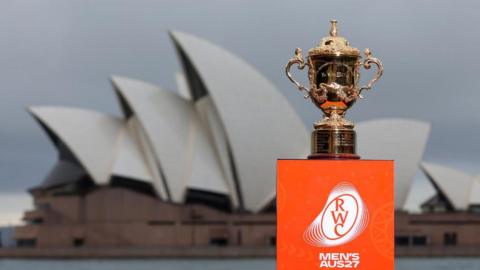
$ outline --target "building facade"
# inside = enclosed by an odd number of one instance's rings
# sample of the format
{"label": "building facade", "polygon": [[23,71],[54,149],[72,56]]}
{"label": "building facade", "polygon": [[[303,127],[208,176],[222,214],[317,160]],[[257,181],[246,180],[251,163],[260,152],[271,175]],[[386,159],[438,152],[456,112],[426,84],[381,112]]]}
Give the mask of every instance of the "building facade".
{"label": "building facade", "polygon": [[271,247],[275,246],[275,214],[271,212],[257,214],[241,213],[232,214],[201,204],[190,205],[167,203],[160,200],[149,194],[134,191],[125,187],[110,187],[106,188],[93,188],[84,194],[62,193],[58,190],[48,192],[32,190],[35,201],[36,209],[25,213],[24,219],[27,224],[16,229],[16,238],[19,247],[54,248],[85,247],[181,247],[206,246],[226,246]]}
{"label": "building facade", "polygon": [[398,212],[395,217],[395,247],[397,256],[480,256],[480,216],[478,213],[466,212],[446,212],[442,213],[436,212],[427,213],[411,214],[404,212]]}

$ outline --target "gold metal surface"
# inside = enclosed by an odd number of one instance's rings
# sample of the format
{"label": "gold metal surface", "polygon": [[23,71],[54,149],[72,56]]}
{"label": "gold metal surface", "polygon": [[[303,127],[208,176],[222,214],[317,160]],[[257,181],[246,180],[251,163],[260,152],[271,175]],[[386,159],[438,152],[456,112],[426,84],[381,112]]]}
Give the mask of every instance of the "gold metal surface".
{"label": "gold metal surface", "polygon": [[[312,155],[323,154],[338,154],[355,155],[355,136],[352,122],[345,119],[345,113],[359,98],[363,98],[362,91],[371,89],[373,85],[383,75],[383,66],[380,60],[373,57],[369,49],[365,49],[365,60],[361,62],[361,56],[358,49],[350,46],[348,41],[338,35],[337,20],[332,20],[328,37],[323,38],[318,46],[308,50],[308,57],[304,59],[301,48],[296,48],[294,57],[289,60],[285,68],[286,77],[303,93],[305,98],[311,100],[317,107],[321,109],[324,115],[323,119],[313,125],[315,129],[312,135]],[[309,89],[293,78],[290,70],[293,65],[297,65],[298,69],[302,70],[308,66]],[[364,86],[359,87],[360,73],[360,67],[370,69],[373,63],[376,67],[377,71],[373,78]],[[348,141],[351,146],[347,146],[343,140],[334,140],[332,136],[340,138],[347,137],[352,139]],[[322,140],[330,142],[328,146],[322,145]],[[327,139],[321,136],[331,136]]]}
{"label": "gold metal surface", "polygon": [[[307,64],[305,62],[302,54],[302,50],[300,48],[296,48],[293,58],[289,60],[287,64],[285,69],[286,75],[291,82],[295,84],[300,91],[304,92],[304,96],[305,98],[309,98],[310,93],[308,89],[294,79],[290,72],[290,67],[295,64],[299,65],[298,66],[297,69],[303,70]],[[311,70],[311,68],[309,65],[309,70]]]}
{"label": "gold metal surface", "polygon": [[308,51],[308,55],[311,57],[326,55],[333,55],[337,56],[344,55],[356,57],[360,56],[360,51],[356,48],[350,46],[348,41],[344,37],[338,36],[337,21],[335,20],[330,21],[331,25],[330,32],[329,31],[330,36],[322,38],[318,46],[313,48]]}
{"label": "gold metal surface", "polygon": [[369,81],[367,85],[360,88],[360,92],[363,90],[370,90],[375,82],[382,76],[383,72],[383,66],[379,59],[371,56],[370,48],[366,48],[364,53],[365,55],[365,59],[363,65],[363,67],[367,70],[371,68],[372,63],[376,65],[377,67],[377,72],[375,76]]}

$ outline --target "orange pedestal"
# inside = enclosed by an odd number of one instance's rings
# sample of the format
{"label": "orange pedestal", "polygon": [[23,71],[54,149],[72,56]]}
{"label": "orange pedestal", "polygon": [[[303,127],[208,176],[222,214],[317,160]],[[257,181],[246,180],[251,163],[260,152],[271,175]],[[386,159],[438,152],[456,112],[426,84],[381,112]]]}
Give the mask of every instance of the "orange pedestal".
{"label": "orange pedestal", "polygon": [[279,160],[277,164],[277,270],[346,269],[394,270],[394,250],[393,161],[373,160]]}

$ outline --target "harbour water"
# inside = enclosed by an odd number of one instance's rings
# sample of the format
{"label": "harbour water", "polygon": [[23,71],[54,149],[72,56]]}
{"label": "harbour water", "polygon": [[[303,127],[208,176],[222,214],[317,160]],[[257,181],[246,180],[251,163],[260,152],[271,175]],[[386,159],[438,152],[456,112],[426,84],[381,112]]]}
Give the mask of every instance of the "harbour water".
{"label": "harbour water", "polygon": [[[5,259],[0,261],[0,270],[23,270],[27,269],[44,270],[92,270],[96,269],[109,270],[179,270],[241,270],[245,269],[252,270],[275,270],[275,261],[272,259],[240,259],[236,260],[228,259],[217,260],[195,259],[191,259],[179,260],[175,259],[151,260],[15,260]],[[395,266],[395,270],[476,270],[480,269],[480,258],[402,258],[396,260]]]}

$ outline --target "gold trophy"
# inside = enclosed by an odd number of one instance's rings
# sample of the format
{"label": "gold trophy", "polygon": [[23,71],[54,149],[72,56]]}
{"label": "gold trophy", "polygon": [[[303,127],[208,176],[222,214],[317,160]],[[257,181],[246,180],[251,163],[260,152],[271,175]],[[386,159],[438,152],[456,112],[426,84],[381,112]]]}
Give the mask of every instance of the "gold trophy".
{"label": "gold trophy", "polygon": [[[305,61],[300,48],[295,49],[295,56],[289,60],[285,68],[286,74],[290,81],[296,85],[298,89],[304,93],[306,99],[310,99],[315,105],[323,111],[324,115],[322,120],[314,124],[311,141],[311,154],[308,159],[357,159],[361,158],[356,154],[356,137],[353,122],[345,119],[345,113],[355,102],[359,98],[363,98],[362,91],[371,89],[373,85],[381,76],[383,72],[383,66],[379,59],[372,57],[369,48],[365,49],[365,58],[362,64],[359,49],[350,46],[345,38],[338,36],[337,27],[337,21],[331,20],[330,36],[322,38],[319,46],[313,48],[308,51],[307,61]],[[310,83],[310,89],[308,89],[294,79],[290,72],[291,65],[296,65],[301,70],[308,66],[308,76]],[[375,76],[365,86],[359,87],[360,71],[361,65],[366,69],[370,69],[372,63],[378,67]]]}

